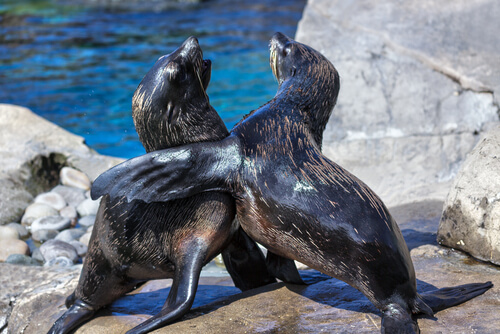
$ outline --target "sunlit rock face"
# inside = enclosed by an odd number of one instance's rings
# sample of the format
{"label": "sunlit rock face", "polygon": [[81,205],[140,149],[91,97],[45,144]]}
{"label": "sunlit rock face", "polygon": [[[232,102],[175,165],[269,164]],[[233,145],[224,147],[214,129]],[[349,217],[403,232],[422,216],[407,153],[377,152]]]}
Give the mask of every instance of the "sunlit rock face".
{"label": "sunlit rock face", "polygon": [[477,258],[500,265],[500,126],[487,133],[465,160],[455,180],[445,203],[443,215],[438,229],[438,241],[444,245],[465,251]]}
{"label": "sunlit rock face", "polygon": [[[500,15],[500,2],[490,0],[477,2],[424,0],[416,2],[327,0],[309,0],[296,34],[296,40],[310,45],[325,54],[337,68],[341,78],[341,86],[338,102],[326,130],[323,145],[326,155],[358,176],[376,191],[386,203],[393,205],[428,198],[444,200],[451,183],[467,153],[476,145],[480,134],[491,127],[491,122],[499,122],[498,101],[500,86],[500,36],[497,32],[495,15]],[[426,185],[438,185],[429,192]]]}

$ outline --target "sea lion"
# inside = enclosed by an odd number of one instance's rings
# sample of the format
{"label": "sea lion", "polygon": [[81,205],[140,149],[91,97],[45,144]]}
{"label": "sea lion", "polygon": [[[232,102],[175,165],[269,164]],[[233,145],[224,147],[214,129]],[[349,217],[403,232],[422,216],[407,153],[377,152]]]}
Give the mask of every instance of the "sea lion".
{"label": "sea lion", "polygon": [[101,175],[92,186],[92,197],[108,194],[112,197],[126,196],[128,200],[140,199],[145,201],[181,198],[206,191],[227,191],[236,199],[237,216],[242,226],[249,236],[277,254],[297,260],[328,275],[343,280],[363,293],[382,313],[381,332],[386,333],[418,333],[419,329],[414,315],[421,313],[432,316],[434,312],[458,304],[483,293],[492,286],[491,282],[465,285],[417,294],[414,268],[407,246],[395,221],[378,196],[360,180],[323,155],[320,150],[321,133],[314,131],[329,115],[336,102],[339,89],[339,77],[333,65],[318,52],[277,32],[272,38],[270,44],[272,70],[279,83],[278,92],[272,100],[252,113],[232,129],[229,137],[217,143],[187,145],[177,148],[153,152],[127,161]]}
{"label": "sea lion", "polygon": [[[236,286],[243,291],[277,281],[268,269],[263,255],[255,242],[249,238],[234,219],[235,209],[234,199],[228,194],[214,192],[196,195],[190,198],[167,202],[145,203],[141,201],[128,202],[120,198],[102,198],[78,285],[75,291],[65,302],[69,310],[58,319],[48,333],[67,333],[92,317],[96,310],[109,304],[145,280],[163,278],[173,278],[172,286],[167,300],[161,312],[133,329],[129,333],[144,333],[179,318],[189,310],[193,302],[202,266],[223,250],[223,255]],[[203,59],[202,51],[195,37],[190,37],[175,52],[160,58],[142,80],[133,97],[133,118],[139,137],[147,152],[183,144],[222,139],[229,134],[222,120],[210,104],[206,91],[210,80],[211,62]],[[270,265],[279,260],[279,269],[271,269],[285,279],[302,283],[293,261],[271,256]]]}

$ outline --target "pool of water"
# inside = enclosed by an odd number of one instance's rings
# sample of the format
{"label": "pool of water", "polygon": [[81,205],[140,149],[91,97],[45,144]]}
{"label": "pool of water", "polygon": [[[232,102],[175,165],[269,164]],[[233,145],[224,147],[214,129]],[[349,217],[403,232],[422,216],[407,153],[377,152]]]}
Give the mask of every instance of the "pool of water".
{"label": "pool of water", "polygon": [[205,56],[213,61],[212,80],[208,90],[211,102],[230,129],[245,114],[263,104],[275,94],[277,86],[269,67],[268,40],[276,30],[293,37],[306,0],[211,0],[196,4],[172,4],[168,1],[152,0],[139,1],[135,0],[1,0],[0,5],[0,103],[10,103],[28,107],[38,114],[72,132],[84,137],[88,145],[103,154],[128,158],[144,153],[135,131],[131,116],[131,98],[139,82],[159,56],[174,51],[189,35],[197,36]]}

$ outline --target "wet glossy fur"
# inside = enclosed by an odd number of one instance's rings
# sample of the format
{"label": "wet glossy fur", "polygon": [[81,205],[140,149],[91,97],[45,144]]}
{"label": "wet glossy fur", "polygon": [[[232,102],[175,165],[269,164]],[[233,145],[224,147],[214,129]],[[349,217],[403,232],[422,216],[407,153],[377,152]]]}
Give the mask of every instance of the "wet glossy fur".
{"label": "wet glossy fur", "polygon": [[[94,183],[93,196],[108,193],[114,196],[125,196],[130,200],[137,198],[145,200],[180,198],[201,192],[213,190],[228,191],[236,198],[238,220],[248,234],[276,254],[295,259],[324,273],[343,280],[364,293],[371,302],[382,311],[382,333],[416,333],[420,331],[413,315],[421,313],[431,316],[435,311],[456,305],[485,292],[492,286],[490,282],[436,290],[421,295],[417,294],[415,273],[408,249],[397,224],[377,195],[361,181],[322,154],[320,148],[322,130],[336,101],[339,88],[338,74],[331,63],[315,50],[278,33],[271,39],[271,67],[280,84],[277,94],[270,102],[253,112],[232,130],[228,138],[216,143],[187,145],[179,148],[155,152],[128,161],[104,174]],[[182,168],[186,174],[173,173]]]}

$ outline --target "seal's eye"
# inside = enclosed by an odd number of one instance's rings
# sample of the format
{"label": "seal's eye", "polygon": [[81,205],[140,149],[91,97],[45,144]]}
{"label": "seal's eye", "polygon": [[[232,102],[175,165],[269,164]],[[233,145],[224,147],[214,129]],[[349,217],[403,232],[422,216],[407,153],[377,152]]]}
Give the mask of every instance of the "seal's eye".
{"label": "seal's eye", "polygon": [[285,56],[285,57],[292,52],[293,44],[292,45],[289,41],[288,43],[286,43],[282,50],[283,56]]}

